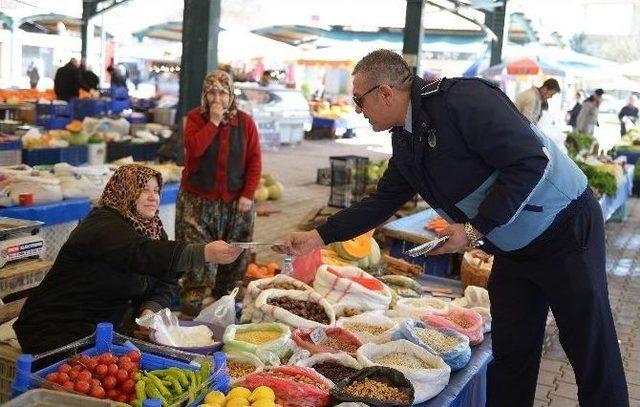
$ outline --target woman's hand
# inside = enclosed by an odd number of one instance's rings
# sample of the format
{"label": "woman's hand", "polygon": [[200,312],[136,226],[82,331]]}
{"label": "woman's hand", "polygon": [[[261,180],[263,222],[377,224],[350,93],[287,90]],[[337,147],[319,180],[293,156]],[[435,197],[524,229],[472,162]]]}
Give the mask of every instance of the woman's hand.
{"label": "woman's hand", "polygon": [[237,207],[238,212],[243,213],[244,213],[248,212],[251,208],[253,204],[253,200],[250,199],[243,196],[239,198],[239,199]]}
{"label": "woman's hand", "polygon": [[[142,340],[147,341],[149,340],[149,336],[150,330],[148,327],[144,327],[136,324],[136,328],[134,330],[133,334],[134,338]],[[139,317],[140,318],[146,317],[146,316],[154,314],[153,310],[148,309],[144,309],[141,313]]]}
{"label": "woman's hand", "polygon": [[206,244],[205,249],[205,259],[207,262],[211,262],[219,264],[228,264],[234,262],[244,249],[232,246],[225,242],[220,240]]}
{"label": "woman's hand", "polygon": [[224,108],[221,104],[217,103],[212,103],[210,107],[209,114],[209,121],[216,126],[220,126],[219,125],[222,120],[225,109]]}

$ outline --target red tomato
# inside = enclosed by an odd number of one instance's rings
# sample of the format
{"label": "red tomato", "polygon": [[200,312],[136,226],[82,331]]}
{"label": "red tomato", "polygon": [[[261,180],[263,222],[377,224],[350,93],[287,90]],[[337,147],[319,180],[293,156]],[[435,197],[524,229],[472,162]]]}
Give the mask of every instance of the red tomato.
{"label": "red tomato", "polygon": [[124,403],[127,403],[129,399],[129,397],[128,396],[124,394],[121,394],[116,397],[116,401]]}
{"label": "red tomato", "polygon": [[92,397],[102,399],[105,397],[105,390],[100,386],[93,386],[90,388],[89,395]]}
{"label": "red tomato", "polygon": [[90,359],[85,365],[85,366],[89,371],[94,372],[99,363],[98,361],[94,359]]}
{"label": "red tomato", "polygon": [[112,363],[118,364],[119,360],[119,358],[118,357],[114,355],[112,361]]}
{"label": "red tomato", "polygon": [[136,383],[135,381],[131,379],[127,379],[122,383],[121,388],[122,392],[125,394],[131,394],[134,392]]}
{"label": "red tomato", "polygon": [[127,356],[121,356],[119,359],[118,363],[121,367],[123,365],[121,364],[129,363],[133,361]]}
{"label": "red tomato", "polygon": [[117,384],[117,381],[115,377],[113,376],[106,376],[102,381],[103,386],[106,390],[110,390],[115,388]]}
{"label": "red tomato", "polygon": [[119,369],[118,366],[114,363],[112,363],[108,365],[108,372],[107,374],[115,376]]}
{"label": "red tomato", "polygon": [[68,374],[63,372],[59,372],[61,373],[58,373],[58,384],[63,385],[67,382],[70,381],[70,378]]}
{"label": "red tomato", "polygon": [[58,369],[59,372],[68,373],[73,368],[70,365],[65,363],[65,364],[60,365],[60,367]]}
{"label": "red tomato", "polygon": [[108,372],[108,366],[104,364],[98,364],[96,367],[95,372],[98,376],[102,377],[106,375]]}
{"label": "red tomato", "polygon": [[103,353],[100,357],[100,363],[107,364],[107,365],[113,362],[113,354],[109,352],[105,352],[107,353]]}
{"label": "red tomato", "polygon": [[128,353],[128,357],[134,362],[138,362],[140,360],[141,354],[140,352],[136,351],[132,351]]}
{"label": "red tomato", "polygon": [[90,380],[90,384],[92,387],[97,386],[102,387],[102,384],[100,380],[93,378]]}
{"label": "red tomato", "polygon": [[80,380],[90,382],[92,378],[92,376],[91,372],[87,370],[84,370],[80,372],[77,377],[79,381]]}
{"label": "red tomato", "polygon": [[106,397],[112,400],[116,400],[117,398],[120,394],[119,390],[115,389],[110,389],[106,391]]}
{"label": "red tomato", "polygon": [[71,380],[75,381],[78,377],[79,373],[77,370],[72,370],[68,372],[68,374]]}
{"label": "red tomato", "polygon": [[129,378],[134,380],[136,373],[138,373],[138,369],[136,366],[129,371]]}
{"label": "red tomato", "polygon": [[81,364],[77,364],[73,366],[71,370],[72,371],[80,372],[80,371],[84,370],[84,368]]}
{"label": "red tomato", "polygon": [[88,382],[83,380],[78,380],[74,386],[74,390],[78,392],[83,394],[87,394],[90,390],[90,386]]}
{"label": "red tomato", "polygon": [[54,383],[58,383],[58,373],[54,372],[55,373],[51,373],[47,375],[46,376],[46,380]]}
{"label": "red tomato", "polygon": [[116,378],[118,383],[122,383],[128,379],[129,377],[128,371],[127,371],[123,369],[119,369],[116,374]]}
{"label": "red tomato", "polygon": [[79,357],[79,362],[84,365],[86,365],[91,359],[91,357],[85,354],[84,354]]}
{"label": "red tomato", "polygon": [[74,391],[74,387],[75,387],[73,382],[72,381],[68,381],[63,384],[62,383],[62,387],[69,391]]}

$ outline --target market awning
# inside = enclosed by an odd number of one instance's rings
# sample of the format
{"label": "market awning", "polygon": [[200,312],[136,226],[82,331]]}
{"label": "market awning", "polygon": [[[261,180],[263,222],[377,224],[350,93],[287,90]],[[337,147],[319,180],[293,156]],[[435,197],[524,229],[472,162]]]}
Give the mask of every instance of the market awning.
{"label": "market awning", "polygon": [[493,77],[505,75],[536,75],[543,74],[549,76],[565,77],[565,71],[556,65],[539,57],[534,58],[521,58],[495,65],[487,69],[480,73],[480,76],[487,77]]}

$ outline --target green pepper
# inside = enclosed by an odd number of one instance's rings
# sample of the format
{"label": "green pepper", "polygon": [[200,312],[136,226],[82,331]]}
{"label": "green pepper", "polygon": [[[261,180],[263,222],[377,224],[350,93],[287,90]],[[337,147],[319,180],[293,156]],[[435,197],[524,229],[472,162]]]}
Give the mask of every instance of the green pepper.
{"label": "green pepper", "polygon": [[182,387],[176,377],[169,375],[167,376],[166,377],[167,381],[169,381],[171,386],[173,387],[175,395],[176,394],[181,394],[183,391]]}
{"label": "green pepper", "polygon": [[137,400],[141,401],[141,402],[145,400],[146,398],[145,388],[146,386],[146,381],[142,380],[139,380],[135,385],[135,392]]}
{"label": "green pepper", "polygon": [[189,384],[187,377],[184,371],[175,367],[173,367],[168,370],[169,373],[174,375],[178,380],[183,387],[187,387]]}
{"label": "green pepper", "polygon": [[168,397],[172,394],[171,393],[157,376],[148,373],[147,378],[149,381],[150,379],[157,389],[163,396]]}
{"label": "green pepper", "polygon": [[154,383],[150,381],[147,381],[147,383],[145,387],[145,391],[148,397],[151,398],[156,398],[160,399],[164,402],[166,402],[165,398],[163,396],[160,392],[156,387]]}

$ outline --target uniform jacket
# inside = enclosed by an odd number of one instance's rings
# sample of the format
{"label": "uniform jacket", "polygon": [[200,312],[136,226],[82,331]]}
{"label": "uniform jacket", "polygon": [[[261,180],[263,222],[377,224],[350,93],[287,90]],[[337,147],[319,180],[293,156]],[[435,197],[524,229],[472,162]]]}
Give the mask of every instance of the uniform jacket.
{"label": "uniform jacket", "polygon": [[488,82],[478,79],[442,79],[428,84],[416,77],[411,90],[412,122],[412,134],[400,127],[392,129],[393,153],[387,170],[379,182],[377,193],[328,219],[318,230],[325,243],[348,239],[382,223],[417,192],[442,216],[449,221],[459,223],[470,221],[475,228],[484,234],[489,251],[509,252],[524,248],[549,227],[558,213],[579,197],[587,188],[587,181],[582,171],[545,136],[521,114],[504,93]]}
{"label": "uniform jacket", "polygon": [[51,269],[37,289],[29,296],[14,327],[24,352],[37,353],[64,345],[93,333],[98,322],[112,322],[117,333],[130,334],[134,318],[145,308],[156,311],[169,306],[179,277],[177,273],[178,262],[185,245],[176,241],[160,240],[153,240],[138,234],[118,212],[107,207],[94,210],[77,226],[61,249]]}

